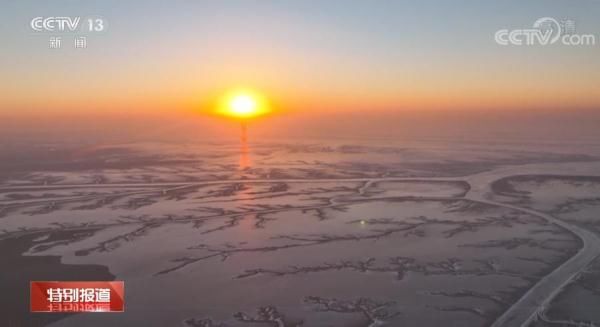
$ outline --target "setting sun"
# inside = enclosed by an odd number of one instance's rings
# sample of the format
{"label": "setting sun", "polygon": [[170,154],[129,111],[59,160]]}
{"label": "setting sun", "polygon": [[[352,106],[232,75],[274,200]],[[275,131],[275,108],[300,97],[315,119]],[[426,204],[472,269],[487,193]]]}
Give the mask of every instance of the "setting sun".
{"label": "setting sun", "polygon": [[254,114],[257,106],[256,101],[250,96],[245,94],[241,94],[236,96],[231,100],[230,105],[231,112],[236,115],[246,117],[246,116]]}
{"label": "setting sun", "polygon": [[238,119],[247,119],[266,114],[270,111],[268,104],[264,97],[255,92],[245,90],[243,91],[236,91],[226,94],[221,100],[216,111],[217,114],[227,116]]}

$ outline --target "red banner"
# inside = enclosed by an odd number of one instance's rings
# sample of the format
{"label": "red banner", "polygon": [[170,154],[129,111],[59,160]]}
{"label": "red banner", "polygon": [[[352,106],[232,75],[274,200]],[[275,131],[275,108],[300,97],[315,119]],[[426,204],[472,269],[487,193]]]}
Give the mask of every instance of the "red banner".
{"label": "red banner", "polygon": [[74,281],[34,281],[30,283],[30,312],[124,312],[124,281],[84,281],[80,282]]}

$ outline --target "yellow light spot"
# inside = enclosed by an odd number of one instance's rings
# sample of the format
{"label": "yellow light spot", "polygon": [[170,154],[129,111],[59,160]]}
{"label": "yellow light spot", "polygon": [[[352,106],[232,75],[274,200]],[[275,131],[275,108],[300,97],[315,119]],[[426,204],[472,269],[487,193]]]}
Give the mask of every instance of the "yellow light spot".
{"label": "yellow light spot", "polygon": [[270,111],[269,107],[265,98],[261,96],[257,93],[245,90],[230,92],[224,96],[223,96],[218,105],[216,112],[217,114],[227,116],[238,119],[248,119],[263,115]]}
{"label": "yellow light spot", "polygon": [[255,100],[251,96],[244,94],[235,96],[231,101],[230,104],[231,113],[240,116],[246,116],[251,115],[255,112],[257,105]]}

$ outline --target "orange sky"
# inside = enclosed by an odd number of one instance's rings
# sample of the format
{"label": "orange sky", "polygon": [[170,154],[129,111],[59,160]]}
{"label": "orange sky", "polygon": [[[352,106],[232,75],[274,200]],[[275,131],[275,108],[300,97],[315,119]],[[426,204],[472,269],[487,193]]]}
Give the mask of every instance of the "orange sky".
{"label": "orange sky", "polygon": [[[584,1],[579,5],[533,3],[524,7],[518,2],[503,4],[488,2],[472,6],[470,11],[459,10],[458,6],[435,1],[436,10],[423,5],[401,2],[379,6],[356,3],[333,2],[315,7],[301,2],[225,3],[186,3],[172,8],[154,3],[142,9],[147,18],[132,17],[123,14],[137,8],[133,3],[87,4],[72,9],[65,0],[39,7],[25,2],[12,4],[2,15],[11,31],[5,43],[3,72],[0,76],[0,116],[69,114],[90,116],[116,113],[143,114],[203,113],[213,109],[215,98],[233,88],[242,87],[253,89],[269,98],[276,111],[311,113],[348,111],[465,110],[547,110],[600,109],[600,64],[598,47],[503,47],[494,43],[493,35],[497,28],[526,25],[536,18],[542,6],[549,14],[568,14],[579,22],[577,26],[592,31],[598,26],[596,17],[590,16],[599,3]],[[60,9],[62,3],[68,11],[98,12],[110,22],[110,29],[103,34],[89,36],[89,49],[47,49],[47,36],[33,35],[27,28],[31,16]],[[501,7],[515,14],[503,17],[493,15]],[[161,22],[165,28],[154,28],[154,22]]]}

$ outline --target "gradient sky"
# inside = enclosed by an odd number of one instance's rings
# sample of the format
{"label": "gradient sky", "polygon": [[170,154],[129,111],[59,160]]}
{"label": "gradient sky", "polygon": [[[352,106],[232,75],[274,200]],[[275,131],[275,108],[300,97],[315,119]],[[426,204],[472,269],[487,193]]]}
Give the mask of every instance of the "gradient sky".
{"label": "gradient sky", "polygon": [[[265,94],[282,110],[301,111],[377,110],[388,111],[442,109],[491,110],[600,108],[600,47],[570,47],[562,45],[524,47],[496,45],[493,34],[500,28],[528,28],[539,17],[569,18],[576,22],[578,32],[600,35],[600,1],[547,0],[525,1],[386,1],[258,0],[138,1],[116,0],[86,1],[64,0],[41,1],[23,0],[2,0],[0,11],[0,35],[2,42],[0,57],[0,115],[78,114],[89,115],[113,112],[142,112],[151,113],[199,110],[216,95],[232,87],[243,86],[253,88]],[[61,50],[48,49],[48,35],[34,35],[29,28],[31,17],[50,16],[103,16],[108,23],[108,30],[100,35],[88,35],[88,49],[78,50],[66,43]]]}

